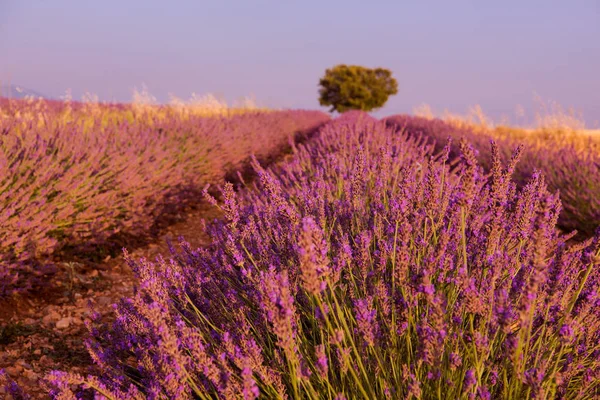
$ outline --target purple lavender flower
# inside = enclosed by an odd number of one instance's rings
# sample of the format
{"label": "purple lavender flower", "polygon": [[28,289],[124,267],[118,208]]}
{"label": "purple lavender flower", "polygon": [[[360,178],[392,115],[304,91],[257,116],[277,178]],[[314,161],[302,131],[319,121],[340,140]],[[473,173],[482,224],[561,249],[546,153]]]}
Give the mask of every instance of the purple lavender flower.
{"label": "purple lavender flower", "polygon": [[316,345],[316,365],[320,375],[322,379],[327,379],[328,372],[329,368],[328,363],[328,359],[326,354],[324,345]]}
{"label": "purple lavender flower", "polygon": [[464,383],[464,390],[468,392],[471,388],[477,384],[477,380],[474,369],[468,369],[465,374]]}
{"label": "purple lavender flower", "polygon": [[559,337],[560,335],[562,341],[566,343],[570,342],[573,338],[574,332],[572,328],[569,324],[563,324],[560,329],[559,332]]}

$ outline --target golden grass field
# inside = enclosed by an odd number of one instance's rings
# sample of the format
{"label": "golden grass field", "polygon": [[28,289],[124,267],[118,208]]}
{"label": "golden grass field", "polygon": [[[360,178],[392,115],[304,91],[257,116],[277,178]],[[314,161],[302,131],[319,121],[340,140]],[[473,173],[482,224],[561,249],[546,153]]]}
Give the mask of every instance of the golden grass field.
{"label": "golden grass field", "polygon": [[[435,114],[429,105],[425,104],[413,109],[413,114],[426,118],[440,118],[458,128],[469,128],[477,132],[500,139],[512,141],[516,144],[525,144],[543,147],[548,146],[573,146],[582,151],[588,151],[600,144],[600,129],[596,127],[591,128],[586,126],[582,115],[573,109],[566,109],[555,102],[545,102],[537,97],[535,101],[537,105],[533,123],[519,125],[511,124],[504,118],[497,122],[485,114],[481,106],[477,105],[469,108],[466,114],[462,115],[445,111],[438,115]],[[525,116],[522,106],[517,106],[515,112],[516,120],[523,120]],[[600,146],[597,150],[600,152]]]}

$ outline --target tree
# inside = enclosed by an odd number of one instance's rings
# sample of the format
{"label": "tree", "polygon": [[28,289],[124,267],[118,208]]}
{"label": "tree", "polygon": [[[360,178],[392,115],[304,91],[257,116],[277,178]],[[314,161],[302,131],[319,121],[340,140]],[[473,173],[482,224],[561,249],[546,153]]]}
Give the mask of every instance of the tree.
{"label": "tree", "polygon": [[342,64],[326,70],[324,78],[320,78],[319,101],[322,106],[331,106],[330,112],[337,111],[341,113],[350,110],[358,110],[369,111],[382,107],[387,101],[389,96],[397,93],[398,89],[397,81],[393,78],[390,70],[379,68],[372,69],[360,66]]}

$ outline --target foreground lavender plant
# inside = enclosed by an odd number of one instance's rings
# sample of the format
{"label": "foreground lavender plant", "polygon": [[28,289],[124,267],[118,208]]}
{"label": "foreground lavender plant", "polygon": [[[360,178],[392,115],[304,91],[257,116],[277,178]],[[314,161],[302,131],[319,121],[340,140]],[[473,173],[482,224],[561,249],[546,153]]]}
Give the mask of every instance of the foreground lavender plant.
{"label": "foreground lavender plant", "polygon": [[270,172],[254,164],[259,177],[256,187],[236,195],[229,184],[224,187],[222,208],[227,220],[211,224],[212,247],[194,250],[183,242],[170,261],[128,260],[141,279],[135,296],[122,301],[116,309],[118,315],[110,330],[95,321],[88,346],[102,374],[88,377],[56,372],[48,376],[56,389],[53,395],[62,399],[76,398],[69,385],[78,384],[109,399],[240,398],[327,398],[331,399],[466,398],[591,398],[600,395],[600,283],[598,238],[570,248],[554,227],[561,208],[557,195],[549,193],[539,172],[519,191],[510,178],[518,160],[518,154],[503,168],[495,145],[492,172],[484,176],[470,147],[462,143],[462,158],[452,169],[447,165],[449,149],[432,157],[432,149],[421,138],[402,136],[361,114],[350,113],[327,125],[310,145],[298,149],[292,161]]}

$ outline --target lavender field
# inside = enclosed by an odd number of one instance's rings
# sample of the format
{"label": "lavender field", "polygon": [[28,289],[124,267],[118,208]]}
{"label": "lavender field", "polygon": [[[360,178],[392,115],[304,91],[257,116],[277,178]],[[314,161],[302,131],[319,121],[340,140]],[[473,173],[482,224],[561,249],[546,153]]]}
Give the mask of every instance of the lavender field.
{"label": "lavender field", "polygon": [[600,1],[405,2],[291,1],[42,1],[0,0],[0,400],[600,400],[600,15]]}
{"label": "lavender field", "polygon": [[223,181],[226,176],[244,168],[252,155],[264,160],[278,154],[297,138],[306,136],[328,118],[324,113],[310,111],[252,112],[229,116],[202,117],[167,107],[147,109],[122,105],[91,105],[82,103],[6,101],[0,105],[3,112],[0,116],[0,198],[0,296],[27,289],[52,267],[53,256],[62,252],[86,253],[94,258],[105,258],[115,246],[119,252],[125,237],[140,239],[148,234],[158,220],[167,213],[173,213],[198,197],[204,185]]}
{"label": "lavender field", "polygon": [[[401,116],[379,121],[363,112],[348,112],[330,121],[324,113],[304,111],[265,112],[216,117],[183,116],[165,108],[146,112],[116,105],[95,112],[74,107],[66,114],[64,104],[49,104],[40,117],[19,102],[2,120],[2,270],[5,296],[29,296],[36,291],[36,269],[65,255],[65,248],[96,252],[125,239],[117,234],[148,235],[160,214],[202,198],[222,215],[205,226],[211,243],[194,249],[184,238],[156,259],[135,258],[125,249],[125,261],[138,279],[133,293],[115,301],[114,317],[91,312],[85,342],[92,365],[85,374],[61,368],[45,372],[36,383],[52,399],[476,399],[591,399],[600,397],[600,238],[593,234],[598,220],[593,185],[598,172],[595,153],[568,147],[545,150],[450,127],[442,121]],[[16,399],[30,398],[17,377],[5,372],[6,392]],[[267,166],[290,143],[293,154]],[[289,140],[297,134],[311,136],[301,144]],[[252,171],[231,180],[248,162]]]}
{"label": "lavender field", "polygon": [[527,136],[515,129],[479,130],[472,127],[458,127],[439,119],[428,119],[406,115],[397,115],[385,119],[388,126],[406,133],[423,135],[435,141],[437,151],[441,150],[449,137],[456,139],[452,148],[452,154],[457,154],[459,139],[464,139],[473,145],[481,164],[488,170],[492,167],[493,159],[489,140],[496,140],[502,162],[508,162],[512,153],[518,146],[523,145],[521,160],[516,166],[513,177],[516,183],[522,186],[533,176],[536,171],[541,171],[550,190],[554,192],[560,192],[562,210],[557,225],[566,232],[577,230],[579,238],[588,238],[594,235],[600,222],[600,149],[598,145],[597,137],[576,132],[560,131],[551,133],[552,137],[545,140],[528,140]]}

